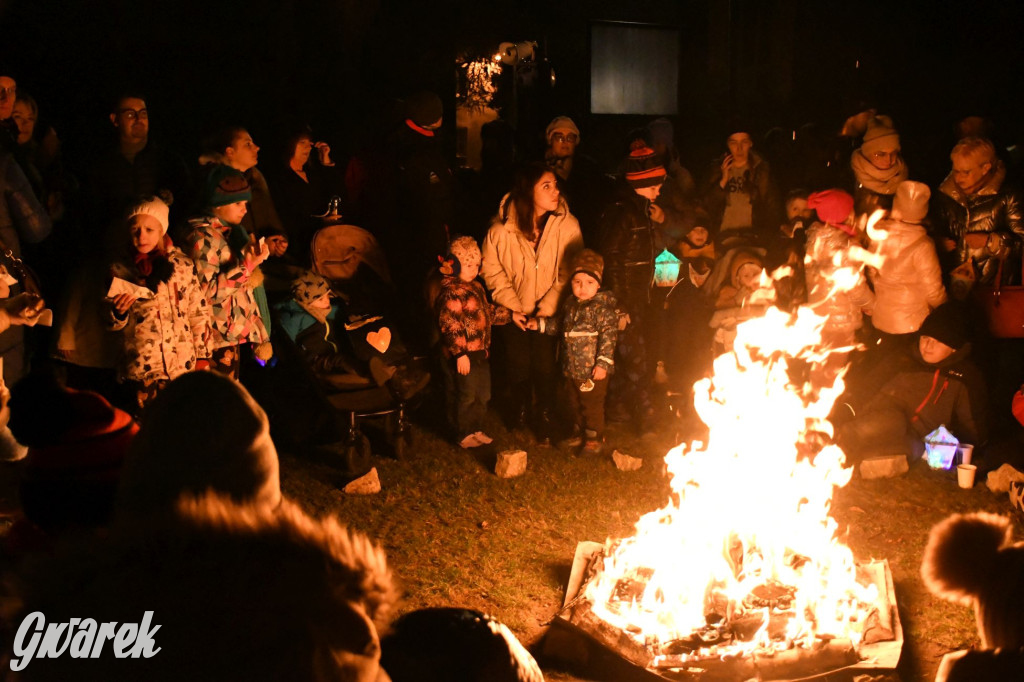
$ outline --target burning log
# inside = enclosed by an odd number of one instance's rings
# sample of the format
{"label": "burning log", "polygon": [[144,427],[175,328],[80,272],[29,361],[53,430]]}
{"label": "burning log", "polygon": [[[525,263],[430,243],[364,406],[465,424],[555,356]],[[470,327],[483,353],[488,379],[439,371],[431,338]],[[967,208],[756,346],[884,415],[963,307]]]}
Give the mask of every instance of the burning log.
{"label": "burning log", "polygon": [[[893,669],[898,661],[902,641],[891,578],[886,561],[857,564],[857,575],[860,582],[877,587],[879,597],[870,607],[870,614],[865,620],[860,647],[849,638],[819,637],[809,646],[799,646],[785,635],[793,615],[794,587],[769,580],[751,590],[740,606],[747,611],[728,620],[724,616],[726,602],[718,598],[709,604],[709,624],[685,637],[662,643],[638,631],[623,630],[609,623],[595,613],[586,595],[586,583],[600,574],[605,548],[597,543],[579,543],[575,556],[565,605],[557,617],[558,622],[587,637],[633,664],[665,679],[710,682],[753,679],[772,680],[800,678],[848,667],[871,669]],[[630,603],[642,597],[650,571],[640,571],[617,582],[616,595]],[[758,646],[745,650],[734,645],[752,641],[765,626],[771,646]]]}
{"label": "burning log", "polygon": [[[873,666],[897,663],[899,646],[886,646],[902,638],[886,564],[857,564],[830,513],[833,491],[849,482],[852,472],[841,449],[832,441],[833,428],[828,419],[836,398],[843,393],[843,366],[852,347],[835,348],[837,334],[825,334],[830,320],[803,306],[792,313],[773,308],[739,325],[732,350],[714,360],[714,375],[695,384],[695,408],[709,430],[707,442],[677,446],[664,458],[673,489],[667,505],[640,518],[633,536],[609,542],[572,573],[580,596],[569,600],[559,617],[634,663],[671,679],[774,679],[820,673],[866,661]],[[835,270],[835,290],[862,284],[860,265]]]}

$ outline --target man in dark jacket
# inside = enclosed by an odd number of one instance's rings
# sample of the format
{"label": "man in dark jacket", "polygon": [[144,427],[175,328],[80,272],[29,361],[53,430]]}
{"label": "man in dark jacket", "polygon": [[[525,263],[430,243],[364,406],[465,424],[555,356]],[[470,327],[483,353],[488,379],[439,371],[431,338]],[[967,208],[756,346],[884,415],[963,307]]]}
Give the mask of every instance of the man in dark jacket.
{"label": "man in dark jacket", "polygon": [[[180,157],[149,139],[149,113],[145,98],[130,94],[119,97],[109,118],[117,134],[116,144],[105,152],[88,171],[84,194],[91,203],[88,218],[96,235],[106,235],[111,223],[120,218],[131,202],[141,196],[158,196],[171,206],[171,225],[187,216],[182,211],[190,211],[188,192],[190,185],[187,168]],[[102,246],[100,240],[89,240],[90,245]]]}
{"label": "man in dark jacket", "polygon": [[602,254],[605,260],[604,286],[612,291],[619,306],[620,318],[618,343],[616,349],[616,371],[609,386],[608,411],[610,420],[638,419],[642,428],[652,411],[649,387],[651,377],[646,355],[651,329],[657,328],[652,317],[662,312],[652,301],[656,255],[663,249],[658,217],[664,220],[664,214],[654,203],[666,178],[666,172],[654,150],[641,144],[632,150],[627,160],[626,171],[618,200],[606,209],[601,218]]}
{"label": "man in dark jacket", "polygon": [[951,152],[953,169],[940,186],[933,204],[933,223],[944,258],[947,273],[953,272],[953,293],[964,292],[968,287],[956,286],[957,282],[976,280],[981,284],[994,284],[1001,260],[1003,261],[1002,284],[1020,283],[1021,263],[1021,245],[1024,240],[1024,211],[1019,193],[1005,185],[1006,169],[989,140],[976,137],[967,137],[959,141]]}
{"label": "man in dark jacket", "polygon": [[961,442],[983,447],[988,440],[989,430],[986,406],[986,388],[980,371],[969,358],[971,350],[966,323],[957,302],[947,302],[934,310],[921,325],[919,343],[880,362],[852,396],[848,396],[848,404],[856,417],[837,428],[838,441],[850,458],[857,459],[870,456],[913,453],[928,434],[941,425],[946,425]]}

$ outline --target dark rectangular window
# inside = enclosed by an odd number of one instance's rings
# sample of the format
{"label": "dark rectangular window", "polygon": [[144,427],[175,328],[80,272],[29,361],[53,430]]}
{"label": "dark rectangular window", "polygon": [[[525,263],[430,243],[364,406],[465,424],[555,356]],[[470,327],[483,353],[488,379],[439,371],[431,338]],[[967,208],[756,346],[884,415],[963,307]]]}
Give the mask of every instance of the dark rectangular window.
{"label": "dark rectangular window", "polygon": [[623,114],[668,115],[678,113],[678,98],[680,33],[678,29],[632,24],[596,23],[591,26],[591,112],[597,114]]}

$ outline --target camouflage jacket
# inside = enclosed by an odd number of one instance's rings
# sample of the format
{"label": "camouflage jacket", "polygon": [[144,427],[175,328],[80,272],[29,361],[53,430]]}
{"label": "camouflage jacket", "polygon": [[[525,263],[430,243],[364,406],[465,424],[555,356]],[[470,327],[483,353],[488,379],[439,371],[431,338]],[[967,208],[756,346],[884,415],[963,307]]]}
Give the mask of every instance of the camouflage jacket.
{"label": "camouflage jacket", "polygon": [[[169,380],[194,369],[197,359],[209,358],[206,338],[209,332],[209,309],[198,282],[192,261],[176,248],[172,247],[166,256],[173,268],[169,280],[159,283],[152,298],[136,300],[123,320],[111,315],[111,328],[123,332],[123,351],[119,364],[120,378],[149,384],[161,379]],[[116,262],[111,268],[111,275],[141,285],[145,285],[136,268]]]}
{"label": "camouflage jacket", "polygon": [[561,317],[552,318],[545,323],[544,333],[561,334],[563,338],[560,349],[564,374],[578,386],[591,377],[595,366],[604,367],[610,375],[614,369],[614,356],[618,327],[617,303],[613,294],[608,291],[599,291],[594,297],[583,302],[571,295],[565,303]]}
{"label": "camouflage jacket", "polygon": [[251,274],[232,252],[227,241],[227,234],[231,229],[214,217],[201,217],[189,221],[191,229],[186,240],[187,252],[195,262],[195,268],[204,296],[209,304],[211,316],[211,350],[247,342],[260,343],[269,341],[269,335],[263,323],[250,278]]}

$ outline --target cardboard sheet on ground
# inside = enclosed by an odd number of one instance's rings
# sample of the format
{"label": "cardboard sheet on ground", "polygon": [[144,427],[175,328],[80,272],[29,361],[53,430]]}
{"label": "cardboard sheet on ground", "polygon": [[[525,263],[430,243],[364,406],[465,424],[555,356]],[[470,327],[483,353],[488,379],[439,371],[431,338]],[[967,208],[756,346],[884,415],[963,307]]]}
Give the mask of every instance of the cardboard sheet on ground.
{"label": "cardboard sheet on ground", "polygon": [[154,293],[149,289],[120,278],[115,277],[112,281],[109,289],[107,293],[107,298],[113,298],[122,294],[129,294],[139,299],[148,299],[153,297]]}

